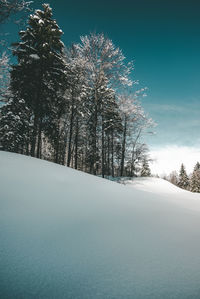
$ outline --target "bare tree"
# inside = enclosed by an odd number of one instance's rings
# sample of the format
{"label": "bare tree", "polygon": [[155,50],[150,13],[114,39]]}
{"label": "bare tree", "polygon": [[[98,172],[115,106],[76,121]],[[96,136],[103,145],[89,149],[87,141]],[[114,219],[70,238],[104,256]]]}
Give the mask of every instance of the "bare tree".
{"label": "bare tree", "polygon": [[103,73],[107,80],[107,88],[114,88],[115,90],[121,86],[131,86],[133,82],[129,79],[129,75],[132,69],[132,63],[126,63],[125,58],[121,50],[114,45],[112,41],[103,34],[97,34],[93,33],[83,37],[81,37],[81,43],[76,46],[81,55],[87,60],[88,64],[87,72],[88,74],[89,82],[92,92],[91,101],[92,99],[91,124],[91,134],[92,138],[91,143],[92,152],[90,157],[91,163],[91,172],[96,174],[97,168],[98,155],[97,151],[97,143],[98,139],[97,134],[99,114],[100,111],[102,94],[98,91],[101,90],[101,77]]}
{"label": "bare tree", "polygon": [[[8,88],[9,82],[9,60],[8,56],[7,56],[5,51],[4,51],[0,59],[0,101],[5,100],[5,95]],[[3,98],[4,96],[4,100]]]}

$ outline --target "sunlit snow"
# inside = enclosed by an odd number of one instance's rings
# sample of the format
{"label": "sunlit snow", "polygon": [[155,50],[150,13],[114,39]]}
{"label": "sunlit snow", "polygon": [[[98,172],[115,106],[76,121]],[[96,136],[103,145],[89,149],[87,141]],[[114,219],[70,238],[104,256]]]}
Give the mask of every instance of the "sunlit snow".
{"label": "sunlit snow", "polygon": [[200,298],[200,195],[180,190],[169,183],[161,180],[148,178],[129,182],[129,186],[119,184],[55,164],[24,156],[0,151],[0,298],[78,298],[82,299],[107,298],[119,299],[134,298],[138,299],[145,298]]}

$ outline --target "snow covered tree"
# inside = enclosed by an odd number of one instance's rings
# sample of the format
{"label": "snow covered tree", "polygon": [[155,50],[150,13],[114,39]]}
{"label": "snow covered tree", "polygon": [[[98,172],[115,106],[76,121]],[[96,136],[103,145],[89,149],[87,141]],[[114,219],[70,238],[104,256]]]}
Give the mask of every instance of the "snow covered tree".
{"label": "snow covered tree", "polygon": [[24,100],[28,108],[32,111],[33,125],[33,131],[31,143],[31,155],[39,157],[41,156],[42,141],[42,135],[49,135],[57,130],[58,118],[60,118],[63,112],[64,102],[63,94],[65,89],[65,63],[63,57],[63,49],[64,45],[60,39],[62,34],[55,20],[52,19],[52,10],[48,4],[43,4],[44,11],[40,10],[36,10],[34,14],[30,15],[28,22],[28,26],[26,30],[20,32],[21,41],[17,43],[13,44],[13,53],[17,58],[18,64],[12,66],[11,75],[11,90],[13,94],[18,93],[18,97]]}
{"label": "snow covered tree", "polygon": [[120,84],[123,86],[131,86],[133,81],[128,78],[132,69],[133,69],[132,62],[126,63],[125,58],[121,50],[114,45],[112,41],[103,34],[98,34],[92,33],[89,35],[81,36],[81,43],[76,45],[77,49],[81,54],[81,55],[87,59],[88,63],[88,70],[90,77],[92,86],[98,84],[99,77],[102,71],[105,75],[112,86],[112,88],[116,87]]}
{"label": "snow covered tree", "polygon": [[91,87],[91,96],[90,98],[91,102],[90,119],[92,134],[92,141],[90,157],[91,163],[90,168],[92,173],[96,174],[99,162],[98,143],[98,131],[100,112],[101,103],[102,95],[101,88],[105,90],[105,83],[102,79],[102,73],[106,80],[107,88],[115,89],[120,86],[130,86],[133,82],[129,79],[129,75],[132,68],[132,64],[125,64],[125,58],[120,49],[115,46],[112,41],[104,36],[104,34],[95,34],[93,33],[88,36],[81,37],[81,43],[76,46],[81,56],[87,60],[87,73],[90,89]]}
{"label": "snow covered tree", "polygon": [[140,173],[141,169],[141,164],[142,162],[146,157],[149,150],[147,146],[144,142],[140,142],[137,138],[138,135],[137,134],[131,143],[127,156],[126,171],[126,175],[131,177],[136,176]]}
{"label": "snow covered tree", "polygon": [[[140,126],[140,135],[147,126],[147,118],[138,104],[134,103],[126,103],[126,108],[122,111],[118,93],[123,87],[131,86],[133,82],[128,78],[133,65],[125,63],[125,59],[120,49],[115,47],[112,42],[102,34],[90,34],[89,36],[81,37],[81,44],[74,44],[71,48],[67,49],[65,58],[66,62],[67,80],[68,86],[65,93],[66,102],[64,120],[61,127],[65,136],[62,148],[66,148],[67,158],[67,165],[73,167],[83,169],[88,172],[95,174],[108,175],[112,173],[113,177],[119,170],[119,160],[124,166],[126,154],[127,137],[137,135]],[[140,158],[141,160],[143,146],[139,146],[135,141],[135,154],[137,149],[137,156],[139,162],[139,152],[141,153]],[[124,123],[124,115],[128,109],[132,111]],[[131,98],[137,99],[139,92],[138,90]],[[122,135],[125,131],[124,140]],[[134,139],[132,137],[132,145]]]}
{"label": "snow covered tree", "polygon": [[198,162],[197,162],[194,168],[190,181],[190,191],[200,193],[200,163]]}
{"label": "snow covered tree", "polygon": [[[0,123],[1,137],[1,143],[4,149],[30,154],[39,158],[43,158],[72,167],[80,169],[94,174],[109,175],[123,175],[134,172],[137,164],[145,157],[144,152],[145,146],[143,142],[139,141],[141,134],[147,126],[148,120],[140,106],[136,101],[139,91],[123,99],[119,94],[123,89],[132,86],[133,82],[129,78],[132,67],[131,63],[127,64],[121,50],[114,46],[113,42],[102,34],[91,34],[81,38],[81,43],[73,45],[64,52],[64,46],[61,40],[62,33],[57,24],[52,18],[52,11],[48,4],[43,4],[43,10],[37,10],[29,17],[27,29],[20,32],[20,41],[13,45],[13,53],[17,59],[17,63],[11,67],[10,86],[12,96],[2,110],[2,118]],[[16,143],[12,138],[16,135]],[[0,74],[0,79],[4,77]]]}
{"label": "snow covered tree", "polygon": [[78,159],[79,141],[80,136],[81,128],[83,124],[83,118],[85,118],[87,113],[86,110],[86,101],[88,90],[86,71],[86,66],[85,68],[86,61],[84,57],[78,52],[75,45],[70,46],[72,47],[66,49],[65,58],[66,63],[67,81],[68,86],[66,91],[65,96],[67,100],[67,112],[66,110],[67,115],[69,128],[68,129],[69,131],[67,151],[68,155],[67,156],[67,166],[70,166],[73,158],[72,154],[73,144],[75,148],[74,154],[75,152],[75,168],[77,168]]}
{"label": "snow covered tree", "polygon": [[147,177],[151,176],[151,173],[148,161],[145,157],[142,162],[141,175],[143,177]]}
{"label": "snow covered tree", "polygon": [[181,165],[180,172],[179,171],[178,185],[180,188],[185,189],[187,190],[189,187],[189,179],[185,169],[185,167],[182,163]]}
{"label": "snow covered tree", "polygon": [[32,1],[27,2],[23,0],[0,0],[0,24],[5,22],[8,18],[14,14],[15,14],[22,11],[22,10],[27,9]]}
{"label": "snow covered tree", "polygon": [[8,89],[9,83],[9,61],[8,56],[5,51],[4,53],[3,51],[2,57],[0,59],[0,101],[6,100],[5,96]]}
{"label": "snow covered tree", "polygon": [[109,83],[108,80],[103,71],[102,71],[100,75],[99,86],[97,90],[97,96],[99,99],[99,111],[100,121],[101,141],[101,168],[102,176],[103,178],[105,174],[106,162],[105,156],[106,152],[106,143],[105,145],[106,132],[108,133],[109,127],[114,125],[112,123],[114,119],[114,111],[113,107],[115,99],[115,93],[113,89],[108,87]]}
{"label": "snow covered tree", "polygon": [[[7,99],[6,95],[10,78],[9,73],[9,48],[7,44],[6,35],[8,35],[7,31],[6,33],[2,34],[1,32],[0,41],[0,102]],[[26,2],[23,0],[0,0],[0,26],[10,20],[10,17],[17,14],[18,13],[20,13],[20,21],[23,14],[21,13],[28,10],[30,2]],[[16,17],[15,20],[19,25],[19,20],[16,21]]]}
{"label": "snow covered tree", "polygon": [[31,132],[30,113],[29,109],[27,108],[23,99],[18,99],[16,95],[14,96],[10,95],[7,103],[1,107],[0,114],[0,148],[3,150],[20,153],[28,153],[29,149],[29,145]]}
{"label": "snow covered tree", "polygon": [[123,128],[122,139],[121,140],[122,147],[120,171],[120,176],[124,175],[125,162],[128,160],[132,170],[128,171],[133,173],[134,164],[135,164],[139,157],[140,152],[140,158],[142,158],[142,153],[146,146],[142,146],[143,142],[142,142],[140,147],[138,146],[140,142],[139,142],[143,132],[145,131],[145,129],[153,125],[152,120],[147,117],[144,112],[135,94],[122,94],[118,96],[118,100],[122,122]]}
{"label": "snow covered tree", "polygon": [[123,128],[122,124],[122,120],[120,115],[119,106],[117,102],[117,99],[115,94],[113,94],[112,90],[108,89],[108,96],[110,93],[110,97],[107,98],[107,101],[104,118],[104,124],[103,128],[105,133],[105,151],[104,149],[105,155],[105,170],[108,177],[111,173],[114,178],[115,168],[114,170],[114,165],[116,158],[116,148],[117,142],[120,137],[122,133]]}

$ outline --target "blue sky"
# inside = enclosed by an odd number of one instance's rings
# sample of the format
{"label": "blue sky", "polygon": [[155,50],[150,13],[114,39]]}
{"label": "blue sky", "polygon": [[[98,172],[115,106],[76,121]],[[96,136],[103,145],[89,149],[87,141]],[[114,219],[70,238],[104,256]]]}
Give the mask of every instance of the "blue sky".
{"label": "blue sky", "polygon": [[[147,139],[150,146],[163,146],[171,144],[182,145],[196,145],[200,144],[200,135],[199,131],[200,125],[200,86],[199,82],[200,76],[200,16],[199,18],[200,5],[199,1],[175,1],[123,0],[104,0],[100,1],[84,0],[71,1],[59,0],[48,1],[53,9],[55,18],[64,32],[63,39],[66,45],[80,40],[78,36],[88,34],[90,31],[103,32],[112,39],[115,44],[120,47],[128,60],[134,60],[135,64],[135,70],[133,74],[134,79],[139,79],[141,86],[148,86],[148,96],[143,101],[143,105],[146,111],[157,122],[156,135]],[[34,1],[34,7],[41,6],[42,1]]]}
{"label": "blue sky", "polygon": [[[175,147],[183,147],[200,148],[200,86],[199,82],[200,76],[200,2],[192,0],[188,1],[180,0],[169,1],[141,0],[106,0],[97,1],[91,0],[68,0],[51,0],[47,1],[53,9],[54,16],[64,33],[63,40],[66,45],[79,41],[79,36],[87,34],[92,31],[103,32],[117,45],[121,48],[128,61],[134,59],[135,69],[132,79],[138,79],[142,87],[148,87],[148,95],[142,102],[146,112],[157,122],[156,135],[145,138],[151,150]],[[42,1],[35,0],[32,8],[41,8]]]}

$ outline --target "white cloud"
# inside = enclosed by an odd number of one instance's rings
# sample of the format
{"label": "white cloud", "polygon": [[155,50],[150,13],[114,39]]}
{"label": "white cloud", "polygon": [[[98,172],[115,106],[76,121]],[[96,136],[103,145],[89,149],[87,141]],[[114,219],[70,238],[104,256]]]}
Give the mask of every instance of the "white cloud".
{"label": "white cloud", "polygon": [[167,175],[174,170],[179,171],[182,162],[185,166],[188,173],[191,173],[197,161],[199,161],[200,163],[200,146],[198,147],[180,146],[174,145],[170,145],[160,148],[155,148],[150,151],[150,155],[153,160],[154,158],[154,160],[151,164],[151,169],[153,174],[157,174],[161,175],[163,174],[167,174]]}
{"label": "white cloud", "polygon": [[147,103],[146,105],[151,111],[156,112],[178,112],[180,113],[189,111],[184,107],[179,105],[165,104],[157,104]]}

